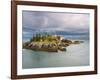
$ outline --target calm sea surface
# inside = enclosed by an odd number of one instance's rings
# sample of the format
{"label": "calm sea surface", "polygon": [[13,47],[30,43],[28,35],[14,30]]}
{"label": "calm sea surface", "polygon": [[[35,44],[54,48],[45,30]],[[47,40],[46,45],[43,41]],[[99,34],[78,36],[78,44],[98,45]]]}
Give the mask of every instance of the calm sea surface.
{"label": "calm sea surface", "polygon": [[22,56],[22,65],[23,69],[34,68],[40,68],[55,67],[64,67],[79,66],[85,66],[89,65],[89,40],[84,40],[84,43],[78,44],[74,44],[67,47],[66,46],[67,50],[66,52],[61,52],[61,51],[52,53],[50,52],[42,52],[38,51],[36,52],[31,50],[25,49],[23,49]]}

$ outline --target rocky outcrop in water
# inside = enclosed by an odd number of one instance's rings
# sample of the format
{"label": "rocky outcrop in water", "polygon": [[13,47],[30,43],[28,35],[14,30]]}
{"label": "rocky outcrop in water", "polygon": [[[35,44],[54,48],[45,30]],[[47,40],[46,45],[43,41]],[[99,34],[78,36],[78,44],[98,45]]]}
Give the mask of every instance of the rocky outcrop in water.
{"label": "rocky outcrop in water", "polygon": [[37,34],[31,38],[30,41],[23,43],[23,48],[28,49],[30,49],[36,51],[41,51],[54,52],[62,51],[66,51],[66,47],[71,45],[72,44],[77,44],[82,43],[80,41],[76,41],[72,42],[71,40],[65,39],[63,37],[59,36],[55,36],[47,34],[43,35]]}

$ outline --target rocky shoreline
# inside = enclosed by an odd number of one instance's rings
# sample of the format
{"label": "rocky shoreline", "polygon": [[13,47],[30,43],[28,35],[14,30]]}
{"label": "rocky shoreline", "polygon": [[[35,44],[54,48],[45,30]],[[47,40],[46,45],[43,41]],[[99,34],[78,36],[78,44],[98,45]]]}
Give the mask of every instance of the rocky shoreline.
{"label": "rocky shoreline", "polygon": [[52,35],[47,34],[43,35],[39,34],[37,34],[31,38],[30,41],[28,41],[24,43],[23,44],[23,48],[28,49],[30,49],[36,51],[40,51],[53,52],[63,51],[67,51],[66,48],[66,47],[71,45],[72,44],[79,44],[83,42],[84,41],[73,41],[66,39],[62,38],[64,37]]}

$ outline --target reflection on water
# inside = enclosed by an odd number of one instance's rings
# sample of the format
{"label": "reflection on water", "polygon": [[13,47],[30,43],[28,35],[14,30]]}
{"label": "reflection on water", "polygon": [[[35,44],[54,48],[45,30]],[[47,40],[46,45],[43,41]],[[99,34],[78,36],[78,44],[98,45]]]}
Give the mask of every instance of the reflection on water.
{"label": "reflection on water", "polygon": [[33,68],[40,68],[55,67],[67,67],[71,66],[69,67],[74,66],[85,66],[89,65],[89,41],[87,40],[85,40],[84,43],[78,44],[74,44],[67,47],[67,51],[66,52],[62,52],[60,51],[56,53],[57,52],[41,52],[37,51],[37,52],[30,50],[26,49],[23,49],[22,56],[22,66],[24,69]]}

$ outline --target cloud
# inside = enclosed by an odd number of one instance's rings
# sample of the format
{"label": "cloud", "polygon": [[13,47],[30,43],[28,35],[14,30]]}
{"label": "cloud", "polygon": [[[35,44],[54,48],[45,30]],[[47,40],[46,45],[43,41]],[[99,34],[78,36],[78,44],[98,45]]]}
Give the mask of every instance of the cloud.
{"label": "cloud", "polygon": [[79,31],[83,32],[87,32],[88,34],[89,30],[89,22],[90,22],[89,18],[90,20],[89,16],[90,18],[89,14],[84,14],[80,13],[82,14],[76,13],[64,13],[48,12],[44,12],[28,11],[23,11],[23,17],[22,15],[23,22],[22,20],[23,24],[23,28],[37,29],[42,30],[50,30],[48,31],[57,30],[72,31],[77,32],[81,32]]}

